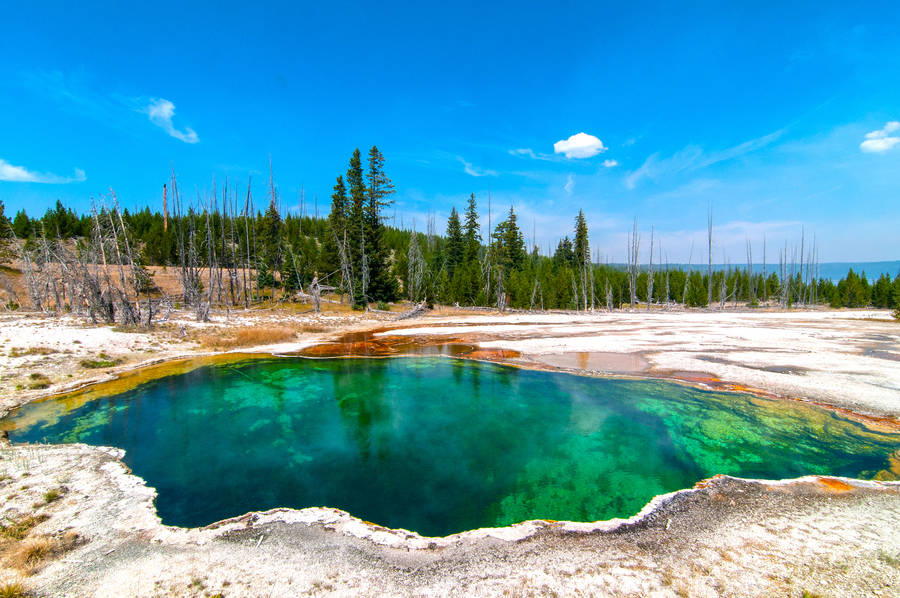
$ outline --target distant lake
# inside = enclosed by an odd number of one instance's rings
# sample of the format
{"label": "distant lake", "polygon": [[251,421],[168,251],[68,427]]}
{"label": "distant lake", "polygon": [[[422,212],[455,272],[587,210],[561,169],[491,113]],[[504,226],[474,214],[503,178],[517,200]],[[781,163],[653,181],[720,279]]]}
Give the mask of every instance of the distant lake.
{"label": "distant lake", "polygon": [[[892,279],[900,273],[900,260],[895,261],[861,262],[828,262],[818,264],[818,277],[836,282],[845,277],[851,268],[858,274],[864,273],[871,283],[883,274],[887,274]],[[670,268],[676,269],[680,268],[686,270],[690,268],[696,270],[705,271],[708,266],[704,263],[695,263],[690,266],[686,264],[669,264]],[[779,263],[765,265],[765,273],[779,272]],[[728,265],[732,268],[746,268],[746,263],[736,262]],[[763,264],[753,264],[753,272],[763,273]],[[712,264],[713,270],[723,270],[726,266],[721,264]],[[625,264],[616,264],[616,266],[624,268]],[[648,265],[642,264],[642,269],[646,269]],[[659,269],[658,265],[654,263],[654,269]]]}

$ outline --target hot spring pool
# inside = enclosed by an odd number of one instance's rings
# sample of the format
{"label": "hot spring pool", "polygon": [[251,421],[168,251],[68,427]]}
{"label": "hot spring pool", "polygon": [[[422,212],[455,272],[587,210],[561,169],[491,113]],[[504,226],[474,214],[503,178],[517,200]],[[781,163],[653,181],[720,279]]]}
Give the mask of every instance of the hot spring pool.
{"label": "hot spring pool", "polygon": [[274,358],[211,366],[149,382],[129,392],[75,404],[53,399],[28,404],[0,422],[14,442],[86,443],[124,448],[126,464],[158,491],[156,506],[164,524],[198,526],[251,511],[280,507],[335,506],[367,521],[433,536],[536,519],[589,521],[634,515],[655,495],[687,487],[718,473],[754,478],[784,478],[820,473],[871,479],[890,467],[888,458],[900,448],[900,434],[878,432],[826,410],[796,402],[768,400],[742,394],[705,391],[669,382],[598,379],[439,357],[381,359],[330,359]]}

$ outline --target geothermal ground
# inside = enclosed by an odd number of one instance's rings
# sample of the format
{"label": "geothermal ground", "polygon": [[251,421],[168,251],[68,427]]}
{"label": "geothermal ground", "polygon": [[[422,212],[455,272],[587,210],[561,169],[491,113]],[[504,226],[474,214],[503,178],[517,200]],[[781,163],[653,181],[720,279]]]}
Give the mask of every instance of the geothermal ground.
{"label": "geothermal ground", "polygon": [[[592,523],[530,522],[506,528],[477,530],[443,538],[425,538],[400,530],[387,530],[332,509],[277,510],[251,514],[200,529],[163,527],[152,504],[155,493],[121,463],[121,450],[81,445],[0,447],[0,585],[18,583],[34,596],[155,596],[418,595],[804,596],[897,595],[900,576],[900,483],[812,477],[774,482],[716,478],[691,489],[659,497],[631,520]],[[32,399],[102,381],[97,392],[114,391],[153,377],[185,370],[227,353],[317,351],[321,354],[391,354],[442,345],[469,345],[470,357],[588,374],[662,377],[722,388],[748,389],[789,400],[810,400],[873,425],[900,430],[900,326],[885,311],[669,312],[594,314],[476,314],[447,310],[398,323],[391,314],[359,315],[337,310],[318,315],[271,311],[218,315],[206,325],[177,314],[151,332],[87,325],[75,319],[9,315],[0,320],[0,413]]]}

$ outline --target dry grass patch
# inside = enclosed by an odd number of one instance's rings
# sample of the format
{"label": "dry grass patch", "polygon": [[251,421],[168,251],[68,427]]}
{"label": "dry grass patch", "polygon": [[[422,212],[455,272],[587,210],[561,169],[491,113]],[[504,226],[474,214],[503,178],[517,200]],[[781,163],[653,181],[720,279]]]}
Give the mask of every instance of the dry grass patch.
{"label": "dry grass patch", "polygon": [[[17,518],[6,526],[0,527],[0,562],[26,575],[31,575],[38,571],[47,560],[58,557],[78,546],[85,543],[86,539],[71,530],[61,534],[49,535],[30,534],[31,530],[38,524],[48,518],[44,515],[35,517],[28,515]],[[0,593],[0,598],[4,595]]]}
{"label": "dry grass patch", "polygon": [[47,376],[42,373],[36,372],[30,374],[29,378],[31,382],[28,386],[28,388],[33,390],[44,389],[48,388],[51,384],[51,380]]}
{"label": "dry grass patch", "polygon": [[22,540],[32,528],[44,521],[49,517],[45,515],[37,515],[39,516],[26,515],[14,520],[7,524],[0,523],[0,539]]}
{"label": "dry grass patch", "polygon": [[58,350],[50,347],[40,346],[25,349],[14,347],[9,350],[9,357],[14,358],[25,356],[29,356],[40,355],[44,356],[60,352]]}
{"label": "dry grass patch", "polygon": [[333,329],[327,326],[319,324],[307,324],[299,326],[299,332],[308,333],[324,333],[329,332]]}
{"label": "dry grass patch", "polygon": [[206,333],[199,335],[198,339],[204,347],[215,349],[227,349],[285,342],[296,337],[296,329],[285,326],[261,326],[244,327],[231,330]]}
{"label": "dry grass patch", "polygon": [[58,547],[58,541],[52,537],[46,536],[38,536],[36,537],[30,537],[20,542],[11,550],[7,560],[10,565],[29,575],[33,573],[42,565],[44,561],[56,551]]}

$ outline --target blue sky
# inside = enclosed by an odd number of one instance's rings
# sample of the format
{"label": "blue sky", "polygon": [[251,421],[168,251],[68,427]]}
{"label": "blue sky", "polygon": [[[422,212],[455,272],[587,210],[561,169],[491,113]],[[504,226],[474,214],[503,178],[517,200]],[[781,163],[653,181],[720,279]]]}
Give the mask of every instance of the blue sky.
{"label": "blue sky", "polygon": [[535,226],[543,250],[569,231],[579,207],[587,214],[594,247],[617,262],[625,257],[625,236],[636,216],[647,247],[652,224],[670,261],[705,260],[706,211],[711,204],[716,225],[715,261],[741,262],[749,239],[759,259],[764,234],[770,248],[799,242],[801,227],[818,241],[821,261],[900,259],[900,30],[900,13],[894,3],[757,3],[743,7],[698,2],[677,8],[670,3],[288,3],[262,7],[244,1],[186,8],[177,3],[32,3],[4,6],[0,59],[0,196],[10,214],[21,208],[38,215],[58,199],[80,210],[113,189],[124,206],[157,205],[173,165],[190,199],[227,179],[244,187],[251,174],[257,203],[263,199],[270,155],[284,206],[297,206],[301,186],[324,214],[335,177],[344,171],[352,149],[377,144],[386,156],[388,173],[397,185],[396,220],[423,230],[430,214],[442,228],[451,204],[462,208],[470,191],[476,193],[485,212],[490,192],[493,221],[512,204],[530,241]]}

